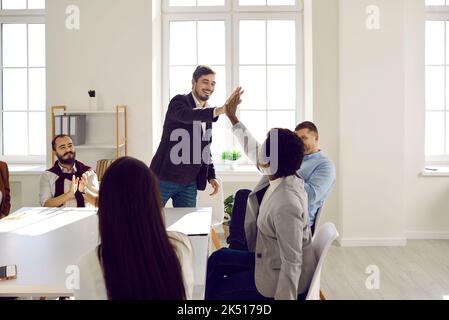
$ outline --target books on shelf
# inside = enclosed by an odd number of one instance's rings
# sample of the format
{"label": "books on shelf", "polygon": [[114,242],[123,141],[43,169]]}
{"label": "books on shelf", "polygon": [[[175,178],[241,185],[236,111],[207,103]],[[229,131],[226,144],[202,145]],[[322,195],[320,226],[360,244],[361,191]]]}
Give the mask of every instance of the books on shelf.
{"label": "books on shelf", "polygon": [[[108,110],[89,110],[78,108],[72,109],[68,109],[66,105],[52,106],[52,132],[53,136],[64,134],[70,135],[77,150],[82,150],[82,157],[89,166],[94,167],[97,161],[102,158],[115,159],[127,154],[127,105],[116,105],[114,109]],[[52,153],[52,160],[55,161],[55,155]]]}
{"label": "books on shelf", "polygon": [[55,118],[55,135],[65,134],[70,136],[75,146],[82,145],[86,143],[86,115],[56,115]]}

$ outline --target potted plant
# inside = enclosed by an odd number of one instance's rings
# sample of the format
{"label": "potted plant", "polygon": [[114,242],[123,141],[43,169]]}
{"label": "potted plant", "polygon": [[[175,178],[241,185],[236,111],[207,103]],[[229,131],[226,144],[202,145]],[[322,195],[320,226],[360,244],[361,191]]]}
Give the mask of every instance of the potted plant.
{"label": "potted plant", "polygon": [[224,160],[225,164],[228,164],[232,170],[235,170],[237,166],[238,161],[241,157],[242,155],[240,151],[236,150],[231,150],[233,151],[224,151],[222,154],[222,160]]}
{"label": "potted plant", "polygon": [[225,236],[225,239],[227,239],[229,235],[229,227],[232,215],[234,200],[234,195],[229,195],[224,201],[224,211],[225,213],[224,217],[223,228]]}
{"label": "potted plant", "polygon": [[98,106],[97,102],[96,91],[94,90],[90,90],[88,91],[89,99],[89,109],[94,111],[98,110]]}

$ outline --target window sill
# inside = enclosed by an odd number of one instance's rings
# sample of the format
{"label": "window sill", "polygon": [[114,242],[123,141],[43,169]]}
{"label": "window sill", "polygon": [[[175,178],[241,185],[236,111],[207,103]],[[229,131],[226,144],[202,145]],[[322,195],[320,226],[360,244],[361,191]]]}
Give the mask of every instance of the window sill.
{"label": "window sill", "polygon": [[255,182],[259,181],[262,176],[260,172],[256,168],[254,165],[239,165],[234,169],[230,168],[230,166],[222,164],[216,164],[215,167],[217,177],[221,178],[223,182]]}
{"label": "window sill", "polygon": [[449,166],[427,166],[425,169],[421,174],[421,176],[426,177],[449,177]]}
{"label": "window sill", "polygon": [[17,176],[36,175],[40,175],[47,169],[45,165],[43,164],[10,164],[8,165],[10,176]]}

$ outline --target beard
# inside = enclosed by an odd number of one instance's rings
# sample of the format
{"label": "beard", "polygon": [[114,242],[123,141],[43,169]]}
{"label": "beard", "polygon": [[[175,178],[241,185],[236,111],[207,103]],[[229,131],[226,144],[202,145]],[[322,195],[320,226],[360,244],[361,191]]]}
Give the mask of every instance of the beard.
{"label": "beard", "polygon": [[210,98],[211,94],[207,96],[203,95],[195,89],[195,94],[198,99],[202,102],[207,102]]}
{"label": "beard", "polygon": [[[58,161],[62,164],[67,165],[72,165],[75,163],[76,159],[76,152],[68,152],[61,156],[57,154]],[[71,155],[69,157],[65,158],[63,158],[67,156],[67,155]]]}

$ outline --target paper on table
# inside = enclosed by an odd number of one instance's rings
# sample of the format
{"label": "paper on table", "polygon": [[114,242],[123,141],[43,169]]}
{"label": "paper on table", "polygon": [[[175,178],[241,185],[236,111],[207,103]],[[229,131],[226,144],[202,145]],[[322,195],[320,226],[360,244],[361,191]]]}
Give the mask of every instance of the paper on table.
{"label": "paper on table", "polygon": [[0,233],[5,232],[11,232],[16,230],[38,222],[42,221],[59,214],[63,212],[60,208],[27,208],[22,210],[21,210],[14,213],[1,220],[0,221]]}

